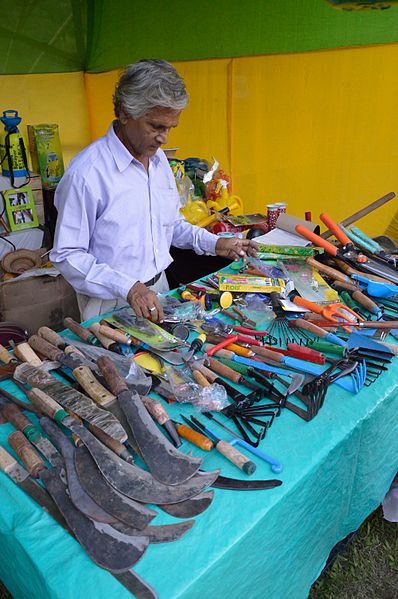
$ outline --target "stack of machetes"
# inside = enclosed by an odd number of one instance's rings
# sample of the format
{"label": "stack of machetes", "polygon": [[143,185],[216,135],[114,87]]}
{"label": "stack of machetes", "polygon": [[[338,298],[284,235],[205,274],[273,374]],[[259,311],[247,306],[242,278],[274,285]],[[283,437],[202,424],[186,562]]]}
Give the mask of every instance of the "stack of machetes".
{"label": "stack of machetes", "polygon": [[[178,451],[163,435],[149,415],[139,395],[129,389],[113,364],[104,358],[102,367],[111,389],[117,392],[119,405],[124,412],[125,420],[133,432],[136,449],[148,466],[149,472],[121,458],[110,447],[113,441],[118,444],[128,436],[113,414],[100,409],[89,398],[45,372],[28,364],[19,364],[14,374],[16,379],[33,387],[26,393],[34,407],[51,418],[41,417],[41,426],[62,454],[60,465],[48,468],[21,432],[10,436],[10,443],[30,473],[41,480],[76,538],[95,562],[102,567],[119,575],[129,570],[141,557],[150,543],[169,542],[180,538],[194,525],[194,520],[160,526],[149,525],[158,513],[144,504],[158,504],[163,511],[180,518],[191,518],[210,506],[214,492],[205,490],[218,478],[219,472],[198,472],[202,461]],[[70,358],[68,366],[76,367],[73,354],[66,355],[37,336],[32,340],[32,346],[45,356],[50,352],[63,364],[61,357]],[[80,413],[80,417],[107,435],[108,447],[69,412]],[[137,596],[154,596],[153,591],[144,583],[137,586],[138,577],[131,586]],[[60,429],[58,423],[68,428],[79,441],[77,448]]]}
{"label": "stack of machetes", "polygon": [[[169,542],[181,538],[194,525],[194,520],[159,526],[150,524],[158,513],[144,504],[155,504],[163,511],[177,518],[192,518],[205,510],[212,501],[214,492],[205,490],[211,485],[227,488],[270,489],[281,481],[252,481],[246,488],[245,481],[237,481],[219,476],[219,470],[208,472],[199,471],[202,460],[178,451],[161,432],[150,416],[138,392],[147,393],[147,388],[132,390],[108,357],[98,359],[98,365],[90,364],[97,375],[102,373],[107,387],[113,394],[102,388],[107,395],[106,411],[99,407],[91,398],[49,374],[46,370],[24,363],[16,367],[13,378],[33,388],[26,392],[34,409],[46,415],[40,421],[42,427],[61,454],[49,470],[22,433],[13,433],[9,441],[31,475],[41,480],[63,517],[57,516],[57,521],[71,532],[97,564],[113,573],[135,596],[144,598],[157,596],[152,588],[135,573],[128,571],[142,556],[150,543]],[[66,353],[35,334],[29,341],[30,345],[43,356],[75,371],[83,365],[87,369],[87,361],[76,352]],[[28,473],[15,461],[7,473],[19,484],[29,478]],[[137,466],[123,444],[128,437],[131,446],[147,465],[149,472]],[[49,508],[50,497],[46,502],[39,498],[38,502],[54,516],[58,510]],[[75,444],[58,428],[61,424],[72,433]],[[82,424],[82,420],[89,424],[89,429]],[[97,399],[98,391],[90,396]]]}

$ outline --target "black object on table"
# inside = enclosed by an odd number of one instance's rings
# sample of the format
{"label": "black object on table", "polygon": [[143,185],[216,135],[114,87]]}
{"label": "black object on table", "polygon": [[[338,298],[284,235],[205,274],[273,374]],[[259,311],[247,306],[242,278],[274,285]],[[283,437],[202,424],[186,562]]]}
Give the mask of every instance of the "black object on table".
{"label": "black object on table", "polygon": [[166,269],[166,273],[170,289],[178,288],[181,284],[186,284],[199,279],[229,265],[232,261],[216,256],[198,255],[192,250],[188,250],[177,248],[171,245],[170,252],[174,262]]}

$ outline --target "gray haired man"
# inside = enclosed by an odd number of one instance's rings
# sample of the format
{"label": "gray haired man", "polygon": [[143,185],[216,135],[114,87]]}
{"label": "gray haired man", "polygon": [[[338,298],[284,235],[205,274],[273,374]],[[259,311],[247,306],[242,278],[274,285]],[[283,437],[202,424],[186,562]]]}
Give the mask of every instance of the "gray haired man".
{"label": "gray haired man", "polygon": [[247,254],[256,255],[256,243],[248,240],[219,238],[205,230],[187,223],[179,212],[179,198],[173,175],[161,146],[167,142],[169,131],[178,125],[180,113],[189,102],[184,82],[172,65],[163,60],[142,60],[127,67],[119,79],[114,96],[115,121],[111,125],[106,135],[88,146],[72,160],[57,189],[55,200],[58,216],[54,245],[50,258],[77,292],[82,321],[129,304],[138,315],[162,322],[164,312],[156,294],[168,289],[164,270],[172,261],[169,251],[171,245],[181,248],[192,249],[199,254],[219,255],[234,260]]}

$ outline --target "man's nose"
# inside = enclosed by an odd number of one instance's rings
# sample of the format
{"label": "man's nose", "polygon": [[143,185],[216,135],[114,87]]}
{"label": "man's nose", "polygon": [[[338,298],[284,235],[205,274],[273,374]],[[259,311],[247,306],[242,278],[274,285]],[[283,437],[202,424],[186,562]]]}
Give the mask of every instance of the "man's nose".
{"label": "man's nose", "polygon": [[163,144],[167,143],[169,131],[169,129],[166,130],[158,133],[158,134],[156,138],[156,141],[161,144],[163,145]]}

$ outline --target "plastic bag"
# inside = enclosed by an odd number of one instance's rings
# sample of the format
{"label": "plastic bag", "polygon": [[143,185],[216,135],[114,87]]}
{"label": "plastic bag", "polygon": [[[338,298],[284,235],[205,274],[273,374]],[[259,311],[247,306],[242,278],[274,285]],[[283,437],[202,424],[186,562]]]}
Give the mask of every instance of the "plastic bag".
{"label": "plastic bag", "polygon": [[225,388],[218,384],[214,383],[206,387],[202,387],[194,381],[190,374],[190,371],[186,368],[177,368],[170,366],[166,366],[165,371],[166,377],[172,389],[175,399],[180,403],[190,403],[196,407],[201,411],[220,411],[224,408],[229,405]]}
{"label": "plastic bag", "polygon": [[141,394],[149,393],[152,385],[152,380],[145,373],[141,366],[140,366],[132,360],[126,357],[110,351],[104,348],[91,345],[63,336],[66,342],[80,350],[87,358],[93,361],[87,364],[96,374],[100,374],[99,370],[95,362],[99,357],[106,356],[110,358],[117,366],[121,374],[129,385],[134,386],[140,386],[140,390]]}

